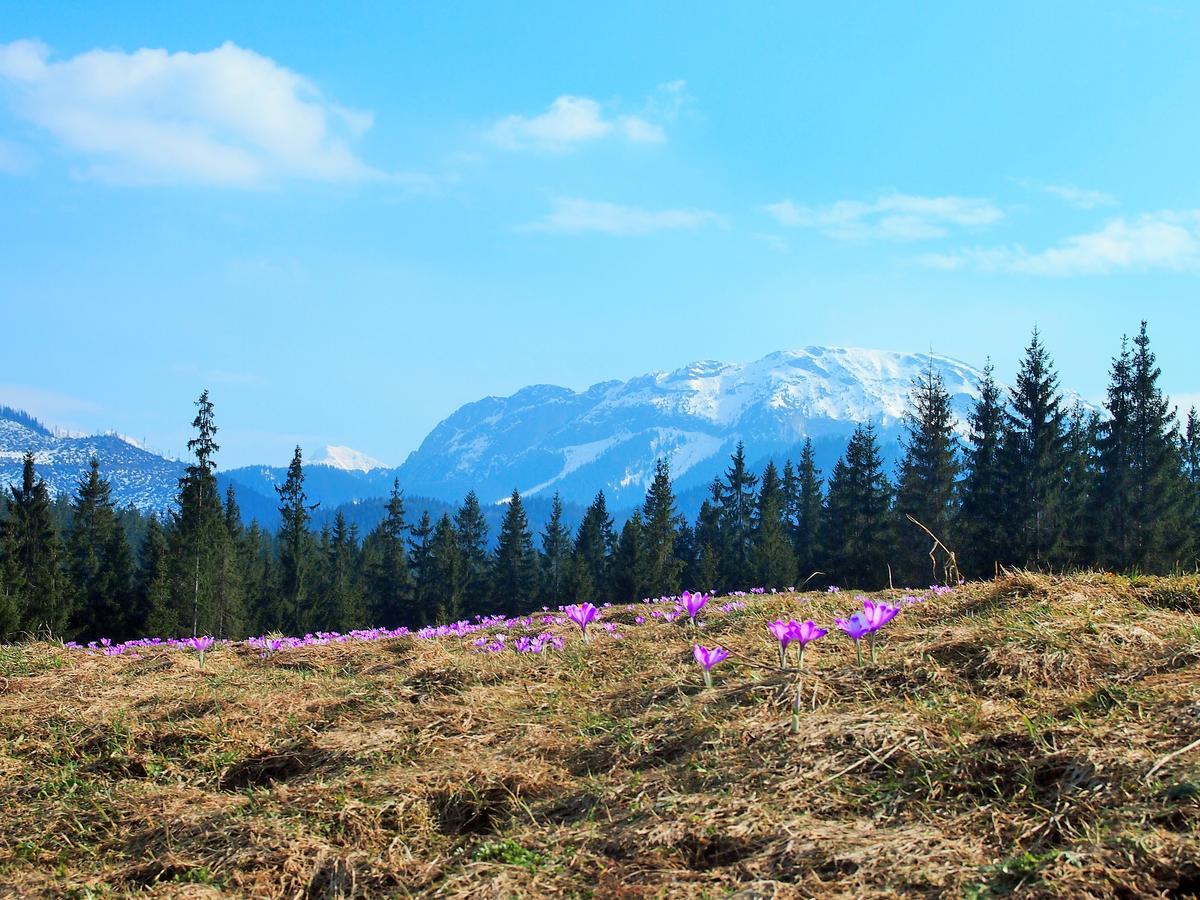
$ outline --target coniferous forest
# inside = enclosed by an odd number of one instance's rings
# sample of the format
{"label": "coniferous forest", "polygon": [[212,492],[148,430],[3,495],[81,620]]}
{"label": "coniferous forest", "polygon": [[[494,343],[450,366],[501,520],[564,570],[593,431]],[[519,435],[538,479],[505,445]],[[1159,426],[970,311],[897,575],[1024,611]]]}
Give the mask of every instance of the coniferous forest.
{"label": "coniferous forest", "polygon": [[196,634],[235,638],[273,632],[298,634],[452,621],[475,614],[514,614],[538,606],[590,600],[620,602],[679,593],[684,587],[719,590],[837,585],[864,589],[991,577],[1002,568],[1160,573],[1195,570],[1200,549],[1200,421],[1194,408],[1181,417],[1158,385],[1160,374],[1144,321],[1135,337],[1118,345],[1102,410],[1066,404],[1050,353],[1035,330],[1009,390],[999,388],[990,366],[961,438],[940,375],[932,366],[912,385],[900,462],[887,472],[873,424],[861,422],[831,472],[818,471],[809,442],[791,459],[751,472],[740,444],[691,523],[677,512],[668,461],[660,459],[642,506],[618,527],[599,492],[573,534],[565,524],[557,497],[544,530],[532,534],[520,494],[514,489],[494,541],[475,493],[467,494],[454,515],[407,517],[402,486],[395,484],[382,522],[365,535],[341,515],[316,533],[298,447],[278,496],[281,524],[276,534],[243,522],[232,487],[222,497],[215,478],[219,431],[213,403],[205,391],[196,403],[190,463],[179,483],[176,512],[164,519],[114,507],[102,467],[95,459],[71,498],[54,501],[28,453],[21,483],[10,487],[0,510],[0,637],[52,636],[82,641]]}

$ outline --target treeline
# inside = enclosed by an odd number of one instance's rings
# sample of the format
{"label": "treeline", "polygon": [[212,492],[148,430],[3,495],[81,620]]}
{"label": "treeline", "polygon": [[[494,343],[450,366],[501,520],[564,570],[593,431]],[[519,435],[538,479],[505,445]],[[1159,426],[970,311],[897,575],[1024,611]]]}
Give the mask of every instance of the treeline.
{"label": "treeline", "polygon": [[0,635],[56,635],[81,640],[201,633],[232,637],[271,632],[299,633],[443,622],[478,613],[513,614],[537,606],[584,600],[621,602],[677,593],[685,586],[704,589],[841,585],[870,589],[890,584],[922,586],[945,577],[988,577],[1001,566],[1158,572],[1195,568],[1200,542],[1200,422],[1193,408],[1182,424],[1158,384],[1160,374],[1144,323],[1132,342],[1123,339],[1112,365],[1104,413],[1065,403],[1051,358],[1035,330],[1011,389],[1002,392],[989,365],[963,441],[958,437],[949,393],[933,364],[912,386],[900,461],[889,474],[872,424],[860,424],[828,477],[816,467],[810,441],[793,460],[752,473],[740,443],[723,475],[715,479],[693,523],[678,514],[667,460],[659,460],[643,505],[617,529],[599,492],[572,534],[556,496],[546,527],[534,536],[518,491],[508,500],[493,550],[480,501],[472,492],[454,512],[409,522],[400,486],[394,485],[383,521],[364,535],[342,515],[315,533],[299,447],[278,492],[281,526],[273,535],[254,523],[244,527],[232,486],[221,496],[215,474],[217,424],[207,391],[201,395],[188,448],[193,458],[178,486],[177,511],[164,521],[113,508],[108,485],[95,459],[69,504],[53,502],[28,453],[21,484],[10,487],[0,519]]}

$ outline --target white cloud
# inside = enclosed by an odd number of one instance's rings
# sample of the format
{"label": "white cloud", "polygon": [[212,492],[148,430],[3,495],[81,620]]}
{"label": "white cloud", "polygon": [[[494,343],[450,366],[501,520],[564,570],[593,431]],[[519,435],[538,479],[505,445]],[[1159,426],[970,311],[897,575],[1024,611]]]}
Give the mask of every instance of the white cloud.
{"label": "white cloud", "polygon": [[227,42],[214,50],[196,53],[141,48],[133,52],[94,50],[60,61],[51,59],[49,48],[35,41],[23,40],[0,46],[0,82],[16,114],[45,130],[69,151],[86,159],[82,174],[123,183],[197,182],[206,184],[247,185],[288,178],[340,181],[385,176],[361,162],[349,145],[372,126],[372,115],[329,102],[310,81],[269,58]]}
{"label": "white cloud", "polygon": [[921,240],[946,236],[952,227],[981,227],[995,222],[1003,217],[1003,212],[989,201],[978,198],[952,196],[932,197],[892,193],[870,202],[856,201],[841,201],[825,207],[800,206],[787,199],[763,207],[782,226],[816,228],[832,237],[842,239],[881,239],[903,241]]}
{"label": "white cloud", "polygon": [[1110,194],[1101,191],[1085,189],[1067,184],[1047,184],[1042,186],[1043,190],[1061,199],[1070,205],[1083,210],[1089,210],[1099,207],[1109,207],[1118,205],[1117,199]]}
{"label": "white cloud", "polygon": [[552,210],[542,220],[522,226],[521,230],[560,234],[600,233],[619,236],[641,236],[667,230],[691,230],[713,224],[725,226],[725,217],[711,211],[691,209],[648,210],[606,202],[591,201],[577,198],[559,198],[554,201]]}
{"label": "white cloud", "polygon": [[666,134],[661,122],[673,121],[690,100],[684,80],[659,84],[640,115],[606,116],[603,104],[591,98],[568,95],[558,96],[544,112],[537,116],[509,115],[495,123],[487,133],[488,140],[507,150],[531,149],[552,152],[563,152],[587,143],[610,137],[619,137],[631,143],[656,144],[666,141]]}
{"label": "white cloud", "polygon": [[948,269],[976,268],[982,270],[1049,276],[1101,274],[1126,270],[1167,270],[1180,271],[1200,268],[1200,210],[1168,211],[1140,215],[1131,219],[1120,217],[1110,220],[1100,230],[1068,237],[1056,246],[1033,252],[1019,246],[995,248],[973,248],[950,254],[931,254],[920,257],[918,261],[933,268]]}

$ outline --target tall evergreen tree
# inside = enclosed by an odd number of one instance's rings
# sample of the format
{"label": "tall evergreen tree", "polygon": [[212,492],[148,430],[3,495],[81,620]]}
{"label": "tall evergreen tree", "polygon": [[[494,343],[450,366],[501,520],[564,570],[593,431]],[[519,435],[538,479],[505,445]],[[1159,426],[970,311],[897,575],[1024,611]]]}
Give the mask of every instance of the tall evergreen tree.
{"label": "tall evergreen tree", "polygon": [[794,495],[789,494],[791,511],[790,516],[793,523],[793,536],[799,580],[803,582],[813,576],[824,564],[821,557],[822,537],[822,519],[824,511],[824,498],[822,490],[822,474],[815,464],[815,455],[811,439],[805,438],[797,471]]}
{"label": "tall evergreen tree", "polygon": [[1066,467],[1062,497],[1062,518],[1068,525],[1063,535],[1060,548],[1061,565],[1068,567],[1079,567],[1093,564],[1097,554],[1098,530],[1093,512],[1098,499],[1098,460],[1096,451],[1101,424],[1100,416],[1094,411],[1089,411],[1077,402],[1068,413],[1066,420]]}
{"label": "tall evergreen tree", "polygon": [[370,561],[368,565],[367,612],[371,622],[376,625],[392,628],[416,624],[412,617],[412,580],[406,543],[409,527],[406,521],[403,495],[397,479],[393,484],[384,519],[368,536],[364,552]]}
{"label": "tall evergreen tree", "polygon": [[570,590],[576,602],[597,601],[606,597],[612,586],[610,575],[610,565],[614,550],[613,520],[608,513],[604,493],[600,490],[586,511],[577,531],[574,544],[571,569]]}
{"label": "tall evergreen tree", "polygon": [[1194,405],[1188,412],[1183,438],[1182,449],[1185,465],[1184,470],[1189,488],[1188,517],[1188,530],[1190,537],[1191,551],[1190,568],[1195,568],[1200,554],[1200,418]]}
{"label": "tall evergreen tree", "polygon": [[7,580],[14,599],[10,601],[18,616],[21,630],[29,634],[62,636],[69,623],[72,609],[61,567],[63,553],[59,536],[53,522],[49,491],[45,481],[37,477],[33,452],[24,455],[21,484],[9,486],[8,513],[3,539],[4,555],[8,562]]}
{"label": "tall evergreen tree", "polygon": [[844,455],[835,466],[830,479],[824,517],[824,551],[834,580],[848,586],[870,589],[887,583],[888,556],[893,536],[890,505],[891,487],[885,474],[874,427],[869,424],[858,426],[851,437]]}
{"label": "tall evergreen tree", "polygon": [[726,555],[723,561],[723,581],[730,587],[750,587],[749,582],[753,580],[752,561],[753,519],[756,504],[755,489],[757,478],[749,470],[746,464],[743,442],[739,441],[731,458],[730,467],[725,471],[718,500],[720,505],[724,548]]}
{"label": "tall evergreen tree", "polygon": [[1065,413],[1052,360],[1035,328],[1010,394],[1010,409],[1006,415],[1006,427],[999,451],[1004,480],[1004,526],[1007,548],[1000,562],[1039,567],[1061,565],[1065,559],[1062,545],[1064,533],[1072,524],[1064,516],[1063,492],[1068,464]]}
{"label": "tall evergreen tree", "polygon": [[197,434],[186,445],[195,458],[186,468],[179,485],[176,514],[170,531],[172,570],[172,600],[180,623],[194,634],[211,631],[215,626],[215,600],[217,573],[224,537],[223,511],[215,473],[215,455],[220,449],[215,439],[218,429],[215,422],[213,405],[206,389],[196,402],[197,412],[192,424]]}
{"label": "tall evergreen tree", "polygon": [[122,640],[133,636],[131,629],[138,623],[130,621],[132,610],[132,562],[124,531],[119,525],[112,505],[110,483],[100,475],[99,461],[93,456],[87,474],[80,479],[72,506],[72,516],[66,544],[66,574],[73,593],[73,624],[76,638],[85,642],[106,636]]}
{"label": "tall evergreen tree", "polygon": [[529,604],[536,595],[537,585],[537,559],[523,503],[518,491],[514,489],[507,506],[499,533],[496,551],[493,561],[492,585],[493,589],[492,607],[495,612],[511,615],[518,613]]}
{"label": "tall evergreen tree", "polygon": [[[950,395],[939,372],[934,370],[931,359],[926,371],[915,379],[905,419],[906,436],[902,439],[903,455],[900,462],[896,496],[898,538],[897,575],[908,583],[919,583],[926,575],[936,580],[944,573],[929,557],[931,542],[926,534],[906,520],[908,515],[914,517],[940,539],[953,547],[951,527],[957,512],[956,483],[961,470],[958,441],[954,429],[955,422]],[[939,566],[947,566],[948,560],[942,555]]]}
{"label": "tall evergreen tree", "polygon": [[359,577],[359,550],[356,530],[348,524],[344,513],[340,509],[336,514],[327,546],[323,555],[323,597],[320,605],[323,609],[327,628],[343,632],[367,626],[367,614]]}
{"label": "tall evergreen tree", "polygon": [[409,624],[419,625],[428,625],[436,620],[440,588],[436,581],[432,547],[434,526],[429,512],[426,508],[411,531],[409,542],[411,567],[413,580],[413,593],[412,614],[415,620]]}
{"label": "tall evergreen tree", "polygon": [[649,595],[649,561],[645,544],[644,525],[640,511],[635,511],[622,528],[614,555],[612,576],[615,599],[621,602],[634,602]]}
{"label": "tall evergreen tree", "polygon": [[541,537],[542,549],[540,555],[540,585],[539,594],[543,605],[558,605],[564,603],[569,579],[572,548],[571,534],[563,522],[563,504],[557,492],[552,499],[551,513]]}
{"label": "tall evergreen tree", "polygon": [[793,544],[785,519],[787,499],[783,484],[773,461],[769,461],[762,476],[755,519],[752,551],[753,569],[759,586],[780,589],[794,585],[797,565]]}
{"label": "tall evergreen tree", "polygon": [[644,586],[647,593],[657,596],[672,596],[680,593],[683,563],[676,555],[679,523],[670,476],[669,462],[665,459],[658,459],[656,463],[654,476],[643,506],[644,527],[643,532],[643,548],[646,556],[645,567],[646,582]]}
{"label": "tall evergreen tree", "polygon": [[276,488],[280,503],[279,510],[281,521],[278,538],[279,546],[279,613],[276,617],[283,627],[305,633],[314,627],[313,569],[314,553],[313,539],[308,527],[315,504],[310,505],[305,490],[301,448],[297,445],[283,485]]}
{"label": "tall evergreen tree", "polygon": [[427,569],[433,581],[427,592],[435,596],[434,613],[435,620],[442,623],[459,620],[463,617],[466,580],[464,562],[458,535],[449,514],[444,513],[435,527],[430,545],[430,560]]}
{"label": "tall evergreen tree", "polygon": [[970,430],[964,456],[966,474],[960,485],[961,500],[957,540],[964,572],[967,577],[986,577],[994,573],[996,564],[1009,552],[1010,543],[1005,532],[1005,504],[1008,499],[1000,450],[1004,435],[1006,416],[1001,390],[994,378],[994,369],[989,359],[985,367],[979,397],[975,402],[968,420]]}
{"label": "tall evergreen tree", "polygon": [[476,493],[472,489],[456,512],[454,521],[463,568],[463,601],[464,611],[470,614],[483,613],[488,607],[490,596],[488,546],[488,526]]}
{"label": "tall evergreen tree", "polygon": [[238,637],[244,634],[246,627],[245,590],[245,557],[243,545],[243,525],[234,487],[232,483],[227,486],[223,515],[224,532],[220,544],[215,590],[214,635],[220,638]]}
{"label": "tall evergreen tree", "polygon": [[134,630],[143,635],[153,637],[174,637],[180,633],[180,622],[177,608],[172,601],[171,555],[167,537],[156,516],[151,516],[140,550],[135,583],[136,610]]}
{"label": "tall evergreen tree", "polygon": [[693,543],[695,548],[693,565],[688,574],[688,583],[701,591],[719,591],[728,588],[723,579],[722,564],[726,556],[719,501],[720,484],[716,481],[709,487],[709,497],[703,501],[699,510],[693,535]]}

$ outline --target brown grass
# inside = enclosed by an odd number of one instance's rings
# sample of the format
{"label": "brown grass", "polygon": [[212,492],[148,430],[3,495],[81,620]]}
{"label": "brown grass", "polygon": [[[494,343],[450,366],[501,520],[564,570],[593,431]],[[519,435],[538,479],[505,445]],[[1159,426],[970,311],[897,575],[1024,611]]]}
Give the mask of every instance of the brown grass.
{"label": "brown grass", "polygon": [[381,896],[796,896],[1189,896],[1200,892],[1200,749],[1178,755],[1145,780],[1157,761],[1200,736],[1200,629],[1197,578],[1127,580],[1098,573],[1064,578],[1018,573],[909,608],[889,627],[877,665],[858,670],[848,641],[832,634],[808,652],[800,733],[788,732],[794,678],[780,673],[764,624],[778,615],[811,616],[826,624],[853,604],[851,595],[773,595],[748,601],[744,612],[713,613],[704,637],[740,655],[715,670],[716,688],[702,691],[686,625],[653,624],[541,657],[477,654],[465,643],[410,640],[306,648],[263,659],[251,651],[210,652],[204,671],[184,652],[107,659],[35,644],[0,651],[0,896],[322,897]]}

